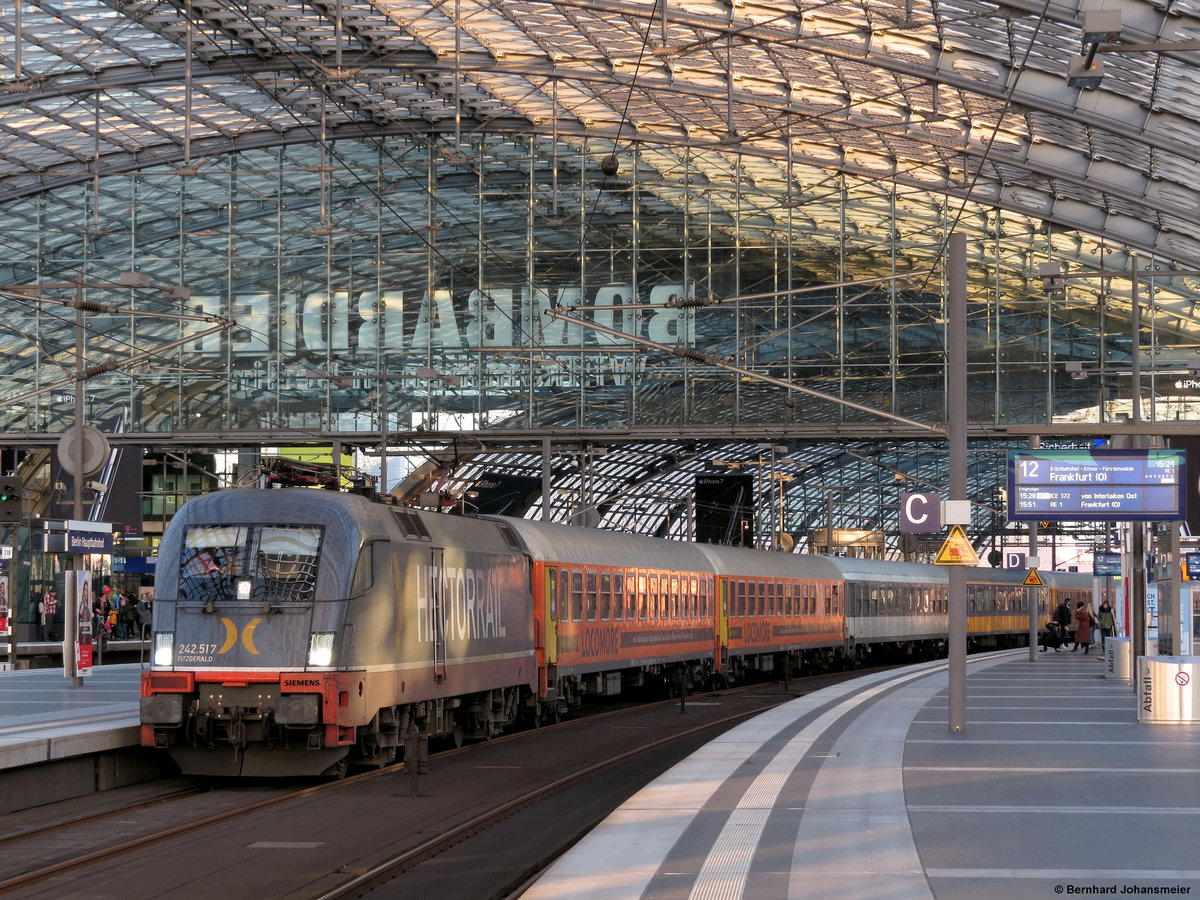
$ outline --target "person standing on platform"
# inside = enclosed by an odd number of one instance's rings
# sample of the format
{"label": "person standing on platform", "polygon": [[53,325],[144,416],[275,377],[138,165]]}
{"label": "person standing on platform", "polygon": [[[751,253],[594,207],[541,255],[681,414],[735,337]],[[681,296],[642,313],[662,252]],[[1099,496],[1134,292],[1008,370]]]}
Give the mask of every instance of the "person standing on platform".
{"label": "person standing on platform", "polygon": [[54,624],[57,608],[57,599],[56,588],[52,586],[43,596],[40,604],[41,626],[41,641],[48,642],[54,640]]}
{"label": "person standing on platform", "polygon": [[1115,635],[1116,627],[1115,613],[1107,597],[1102,602],[1099,608],[1098,615],[1098,620],[1101,636],[1102,650],[1106,645],[1106,637]]}
{"label": "person standing on platform", "polygon": [[1074,621],[1070,606],[1067,600],[1064,598],[1055,611],[1054,620],[1057,624],[1059,631],[1059,637],[1064,645],[1070,638],[1070,629]]}
{"label": "person standing on platform", "polygon": [[93,631],[98,641],[108,636],[108,626],[109,614],[112,609],[110,597],[111,589],[105,586],[92,604],[93,622]]}
{"label": "person standing on platform", "polygon": [[1076,623],[1075,636],[1075,644],[1072,648],[1072,653],[1082,645],[1086,655],[1090,649],[1092,628],[1095,623],[1095,618],[1084,602],[1080,600],[1077,604],[1074,617]]}

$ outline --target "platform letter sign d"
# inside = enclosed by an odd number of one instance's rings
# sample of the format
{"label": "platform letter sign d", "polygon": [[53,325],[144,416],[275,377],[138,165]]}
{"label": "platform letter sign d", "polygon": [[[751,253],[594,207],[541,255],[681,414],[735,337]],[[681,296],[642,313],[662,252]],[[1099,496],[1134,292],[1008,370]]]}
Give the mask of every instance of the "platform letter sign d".
{"label": "platform letter sign d", "polygon": [[941,495],[934,493],[902,493],[900,496],[901,502],[900,529],[901,533],[929,533],[938,532],[942,529],[941,516]]}

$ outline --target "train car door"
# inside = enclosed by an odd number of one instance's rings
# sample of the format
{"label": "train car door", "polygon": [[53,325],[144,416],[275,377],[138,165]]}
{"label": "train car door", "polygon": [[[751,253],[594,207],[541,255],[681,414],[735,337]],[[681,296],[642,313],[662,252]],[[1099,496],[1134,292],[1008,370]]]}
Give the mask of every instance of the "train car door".
{"label": "train car door", "polygon": [[727,577],[720,577],[717,581],[717,592],[715,616],[717,644],[714,655],[714,667],[716,671],[721,671],[725,654],[728,644],[728,631],[729,581]]}
{"label": "train car door", "polygon": [[446,633],[445,602],[441,574],[443,564],[444,550],[440,548],[431,548],[433,576],[430,580],[430,612],[433,618],[433,662],[435,682],[440,685],[446,680]]}
{"label": "train car door", "polygon": [[545,628],[545,651],[547,664],[553,666],[557,664],[557,614],[559,608],[557,566],[545,566],[544,585],[545,608],[544,612]]}

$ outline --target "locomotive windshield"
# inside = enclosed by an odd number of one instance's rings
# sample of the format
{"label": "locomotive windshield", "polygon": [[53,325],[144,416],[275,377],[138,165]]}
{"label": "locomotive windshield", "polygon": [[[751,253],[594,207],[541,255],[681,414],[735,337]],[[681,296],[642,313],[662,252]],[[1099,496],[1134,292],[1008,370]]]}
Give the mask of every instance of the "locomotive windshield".
{"label": "locomotive windshield", "polygon": [[314,596],[323,528],[319,526],[240,525],[236,526],[192,526],[185,532],[180,569],[179,601],[204,603],[226,600],[251,600],[270,603],[311,601]]}

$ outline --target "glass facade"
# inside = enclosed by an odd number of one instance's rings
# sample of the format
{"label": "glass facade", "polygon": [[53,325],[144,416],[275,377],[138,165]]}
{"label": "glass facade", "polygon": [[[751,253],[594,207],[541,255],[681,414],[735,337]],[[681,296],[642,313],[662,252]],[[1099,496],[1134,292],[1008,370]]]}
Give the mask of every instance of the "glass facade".
{"label": "glass facade", "polygon": [[[598,167],[608,147],[493,135],[476,138],[470,153],[451,157],[435,142],[395,139],[245,152],[207,161],[195,173],[152,169],[48,191],[8,205],[0,262],[8,327],[0,330],[0,427],[6,434],[56,434],[72,424],[74,374],[82,370],[86,421],[107,433],[252,433],[283,429],[312,434],[475,430],[709,428],[713,426],[884,421],[839,400],[918,422],[941,422],[945,394],[943,245],[953,229],[969,232],[970,396],[972,420],[999,425],[1064,419],[1109,420],[1128,410],[1130,280],[1076,279],[1054,294],[1043,291],[1039,262],[1066,257],[1079,268],[1128,268],[1132,259],[1078,233],[1062,234],[1020,217],[957,207],[889,185],[748,159],[730,172],[728,159],[688,150],[673,169],[635,154],[611,177]],[[1196,341],[1191,319],[1156,315],[1141,340],[1151,399],[1145,417],[1186,413],[1187,391],[1155,380],[1156,365]],[[1162,274],[1139,285],[1151,311],[1191,301],[1190,279]],[[804,187],[802,204],[779,204],[779,179]],[[82,356],[76,357],[76,324],[82,324]],[[789,391],[781,381],[834,399]],[[1087,361],[1069,373],[1065,360]]]}

